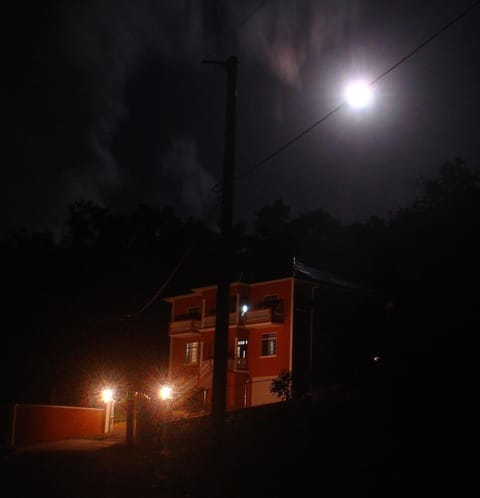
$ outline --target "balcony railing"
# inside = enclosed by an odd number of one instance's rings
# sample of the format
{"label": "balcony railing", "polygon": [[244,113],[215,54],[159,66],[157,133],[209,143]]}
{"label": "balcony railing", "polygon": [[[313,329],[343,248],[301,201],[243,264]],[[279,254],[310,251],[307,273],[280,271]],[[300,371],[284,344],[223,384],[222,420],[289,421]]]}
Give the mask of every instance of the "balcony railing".
{"label": "balcony railing", "polygon": [[[283,323],[284,318],[283,309],[283,302],[279,301],[277,306],[270,307],[270,306],[250,310],[243,314],[239,312],[229,312],[229,325],[257,325],[273,323]],[[175,321],[170,322],[170,334],[191,333],[199,333],[201,329],[210,329],[215,328],[216,322],[216,314],[210,314],[202,318],[192,317],[188,319],[184,319],[184,315],[180,315],[176,317]]]}
{"label": "balcony railing", "polygon": [[201,321],[197,319],[189,319],[185,320],[179,320],[170,322],[169,330],[170,334],[194,333],[198,333],[201,325]]}
{"label": "balcony railing", "polygon": [[265,309],[252,310],[247,312],[242,318],[245,325],[257,324],[264,323],[279,323],[283,322],[283,312],[270,308],[263,308]]}
{"label": "balcony railing", "polygon": [[234,367],[235,369],[240,370],[247,370],[248,368],[248,363],[247,358],[236,358],[235,360]]}
{"label": "balcony railing", "polygon": [[[216,315],[210,315],[204,317],[202,324],[201,323],[202,328],[214,328],[216,323]],[[237,313],[233,312],[234,313],[229,313],[229,324],[236,324],[237,322]]]}

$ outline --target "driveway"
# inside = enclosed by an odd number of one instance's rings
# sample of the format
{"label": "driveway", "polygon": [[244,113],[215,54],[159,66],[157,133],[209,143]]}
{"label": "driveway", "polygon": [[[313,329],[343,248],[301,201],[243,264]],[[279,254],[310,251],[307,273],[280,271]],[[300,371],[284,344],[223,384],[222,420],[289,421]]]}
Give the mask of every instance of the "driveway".
{"label": "driveway", "polygon": [[54,442],[25,446],[2,456],[0,464],[2,475],[0,487],[0,495],[5,498],[20,498],[36,496],[71,498],[134,498],[167,497],[171,496],[166,487],[166,480],[159,469],[158,460],[152,453],[139,448],[128,448],[125,443],[126,438],[125,426],[119,423],[111,433],[93,437],[77,438]]}
{"label": "driveway", "polygon": [[117,423],[112,431],[104,434],[93,436],[87,436],[76,438],[71,438],[57,441],[34,444],[23,446],[15,449],[14,452],[18,454],[25,453],[52,452],[67,452],[90,451],[94,451],[112,447],[125,445],[126,437],[126,427],[125,423]]}

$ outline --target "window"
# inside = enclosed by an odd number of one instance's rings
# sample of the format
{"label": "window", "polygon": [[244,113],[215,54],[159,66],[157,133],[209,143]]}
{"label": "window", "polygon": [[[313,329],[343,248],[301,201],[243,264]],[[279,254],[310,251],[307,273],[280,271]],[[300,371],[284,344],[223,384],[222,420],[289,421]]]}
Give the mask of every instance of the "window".
{"label": "window", "polygon": [[197,342],[186,343],[185,354],[185,363],[188,364],[193,364],[198,363],[199,353],[199,343]]}
{"label": "window", "polygon": [[248,339],[244,338],[237,339],[236,354],[236,361],[235,365],[237,369],[247,369],[247,359],[248,343]]}
{"label": "window", "polygon": [[188,315],[193,318],[200,318],[201,315],[200,308],[199,306],[195,306],[193,307],[189,307],[188,310]]}
{"label": "window", "polygon": [[277,294],[274,294],[270,295],[265,295],[264,298],[263,303],[264,307],[268,308],[268,307],[272,308],[278,305],[279,301],[279,297]]}
{"label": "window", "polygon": [[268,334],[262,334],[262,343],[261,356],[275,356],[277,349],[277,333],[270,333]]}
{"label": "window", "polygon": [[271,306],[275,305],[278,301],[278,294],[268,294],[268,295],[263,297],[263,302],[264,302],[266,306]]}

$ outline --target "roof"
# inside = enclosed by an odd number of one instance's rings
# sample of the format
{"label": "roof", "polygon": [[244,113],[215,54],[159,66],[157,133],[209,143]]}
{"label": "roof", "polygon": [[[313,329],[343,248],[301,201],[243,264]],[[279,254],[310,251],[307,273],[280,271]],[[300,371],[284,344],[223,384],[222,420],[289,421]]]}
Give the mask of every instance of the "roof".
{"label": "roof", "polygon": [[[174,296],[163,298],[164,301],[169,302],[173,302],[175,299],[196,296],[200,293],[205,291],[217,289],[218,285],[213,283],[212,285],[197,287],[190,289],[194,292],[188,292],[184,294],[179,294]],[[288,280],[290,280],[294,277],[283,277],[281,278],[263,281],[250,282],[238,281],[231,282],[229,286],[253,286]]]}
{"label": "roof", "polygon": [[294,275],[299,273],[302,277],[315,282],[341,288],[364,292],[368,293],[372,293],[373,289],[363,285],[344,279],[324,270],[320,270],[306,265],[302,262],[295,258],[294,259],[293,267]]}

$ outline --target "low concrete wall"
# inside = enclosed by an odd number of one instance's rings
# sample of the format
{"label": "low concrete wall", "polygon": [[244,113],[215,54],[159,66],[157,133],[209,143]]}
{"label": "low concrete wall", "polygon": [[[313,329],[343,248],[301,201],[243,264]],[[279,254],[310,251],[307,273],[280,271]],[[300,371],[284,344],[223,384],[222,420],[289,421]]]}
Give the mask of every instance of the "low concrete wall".
{"label": "low concrete wall", "polygon": [[77,437],[101,434],[105,431],[105,409],[64,406],[17,404],[11,407],[11,413],[10,446],[20,446]]}

